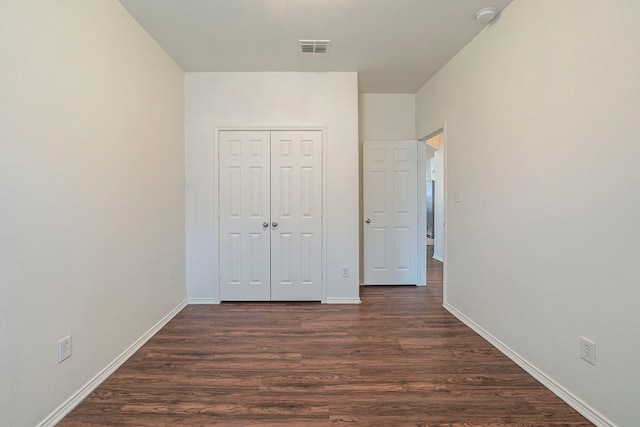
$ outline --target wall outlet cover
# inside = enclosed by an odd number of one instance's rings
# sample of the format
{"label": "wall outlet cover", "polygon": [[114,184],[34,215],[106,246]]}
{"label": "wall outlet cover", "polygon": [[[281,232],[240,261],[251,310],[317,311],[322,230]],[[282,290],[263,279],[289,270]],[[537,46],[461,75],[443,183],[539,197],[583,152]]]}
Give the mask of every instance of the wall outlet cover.
{"label": "wall outlet cover", "polygon": [[597,364],[596,363],[596,343],[584,337],[580,337],[580,357],[584,360],[593,365]]}
{"label": "wall outlet cover", "polygon": [[72,352],[72,347],[71,334],[58,341],[58,363],[62,362],[71,356]]}

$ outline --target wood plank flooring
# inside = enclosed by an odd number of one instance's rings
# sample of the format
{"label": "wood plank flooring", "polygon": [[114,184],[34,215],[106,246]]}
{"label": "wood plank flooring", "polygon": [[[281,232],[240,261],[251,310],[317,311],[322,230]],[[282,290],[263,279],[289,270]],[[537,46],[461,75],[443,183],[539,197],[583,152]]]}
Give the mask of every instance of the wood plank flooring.
{"label": "wood plank flooring", "polygon": [[325,425],[384,426],[590,426],[589,422],[442,308],[442,271],[440,262],[429,260],[428,287],[365,287],[361,289],[362,305],[326,305],[311,303],[233,303],[188,306],[64,419],[58,426],[207,426],[321,426]]}

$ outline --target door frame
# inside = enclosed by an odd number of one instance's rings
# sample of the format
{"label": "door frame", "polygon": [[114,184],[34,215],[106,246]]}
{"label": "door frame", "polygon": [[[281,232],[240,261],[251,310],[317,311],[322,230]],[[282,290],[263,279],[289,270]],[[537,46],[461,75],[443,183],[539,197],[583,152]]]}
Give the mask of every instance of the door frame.
{"label": "door frame", "polygon": [[326,145],[327,126],[310,125],[309,126],[214,126],[213,159],[214,171],[212,175],[212,188],[216,189],[217,193],[213,200],[213,233],[215,240],[212,263],[215,268],[213,288],[214,293],[213,303],[218,305],[221,301],[220,296],[220,229],[219,218],[220,214],[219,161],[220,132],[227,131],[321,131],[321,159],[322,165],[321,194],[322,211],[321,222],[321,303],[327,303],[326,267],[327,255],[327,238],[328,234],[327,223],[327,190],[326,186],[328,165],[327,144]]}
{"label": "door frame", "polygon": [[[426,270],[427,266],[426,253],[426,187],[425,179],[426,175],[426,147],[425,141],[439,134],[443,135],[442,145],[443,167],[442,175],[444,192],[443,197],[443,219],[444,223],[443,232],[443,253],[444,257],[443,264],[443,305],[447,303],[447,251],[448,247],[447,240],[447,226],[448,222],[447,213],[447,179],[446,175],[447,169],[447,122],[445,121],[442,126],[422,137],[417,140],[420,141],[418,155],[422,160],[418,165],[418,169],[419,181],[418,185],[419,191],[419,251],[419,279],[421,279],[424,274],[424,284],[426,286]],[[419,280],[420,286],[423,283]]]}
{"label": "door frame", "polygon": [[426,286],[427,282],[426,264],[427,250],[427,240],[426,235],[427,231],[426,206],[426,144],[424,139],[418,140],[418,184],[417,182],[418,191],[418,277],[417,286]]}

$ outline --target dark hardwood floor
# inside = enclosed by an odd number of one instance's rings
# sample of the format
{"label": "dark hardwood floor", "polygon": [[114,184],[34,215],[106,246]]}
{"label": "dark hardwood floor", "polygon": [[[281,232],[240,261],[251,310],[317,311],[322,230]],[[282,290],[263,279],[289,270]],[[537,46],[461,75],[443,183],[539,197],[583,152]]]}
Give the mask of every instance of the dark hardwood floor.
{"label": "dark hardwood floor", "polygon": [[585,426],[591,424],[512,362],[442,308],[442,270],[440,262],[429,260],[428,287],[365,287],[361,289],[362,305],[326,305],[311,303],[234,303],[188,306],[64,419],[58,426],[207,426],[321,426],[331,424],[374,426]]}

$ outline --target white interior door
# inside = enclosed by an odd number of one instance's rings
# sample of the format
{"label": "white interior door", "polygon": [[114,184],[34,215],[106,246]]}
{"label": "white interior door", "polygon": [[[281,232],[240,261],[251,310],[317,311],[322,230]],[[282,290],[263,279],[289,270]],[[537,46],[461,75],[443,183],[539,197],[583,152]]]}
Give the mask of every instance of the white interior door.
{"label": "white interior door", "polygon": [[269,301],[270,294],[270,133],[266,131],[222,131],[219,140],[219,194],[220,256],[220,300],[240,300]]}
{"label": "white interior door", "polygon": [[417,141],[365,141],[363,159],[364,181],[363,186],[364,218],[364,283],[368,285],[392,285],[417,284],[418,276],[417,268],[418,240],[417,148]]}
{"label": "white interior door", "polygon": [[220,300],[260,301],[273,300],[321,300],[322,257],[322,182],[321,131],[222,131],[219,138],[220,282]]}
{"label": "white interior door", "polygon": [[271,218],[272,222],[271,239],[271,300],[321,300],[321,264],[322,194],[321,131],[274,131],[271,135]]}

